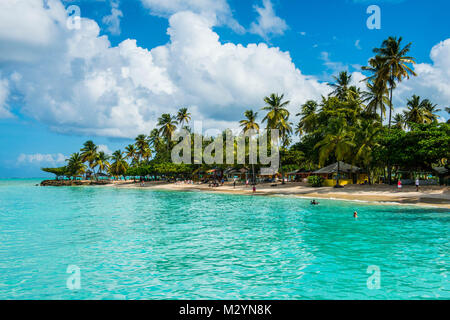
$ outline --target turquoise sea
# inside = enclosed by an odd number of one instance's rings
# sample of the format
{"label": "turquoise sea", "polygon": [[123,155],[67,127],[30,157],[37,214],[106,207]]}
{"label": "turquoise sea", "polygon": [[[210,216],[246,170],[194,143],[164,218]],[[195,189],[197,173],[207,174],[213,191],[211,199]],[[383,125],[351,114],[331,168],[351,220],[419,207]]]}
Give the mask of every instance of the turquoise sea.
{"label": "turquoise sea", "polygon": [[[37,187],[38,180],[0,180],[0,299],[423,299],[450,298],[449,259],[450,239],[450,210],[404,206],[371,205],[359,202],[321,200],[319,206],[309,206],[309,200],[289,197],[246,196],[196,192],[177,192],[99,187]],[[80,289],[66,285],[77,273],[67,273],[68,266],[79,270]],[[352,212],[358,210],[359,218],[354,220]]]}

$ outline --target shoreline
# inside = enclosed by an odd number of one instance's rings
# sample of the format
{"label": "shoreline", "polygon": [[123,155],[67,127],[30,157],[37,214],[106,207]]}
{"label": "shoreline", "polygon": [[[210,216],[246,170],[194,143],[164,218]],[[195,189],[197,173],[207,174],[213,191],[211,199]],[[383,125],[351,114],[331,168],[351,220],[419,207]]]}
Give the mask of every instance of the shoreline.
{"label": "shoreline", "polygon": [[266,184],[257,184],[255,193],[252,192],[251,186],[237,185],[234,189],[232,184],[228,183],[219,187],[210,187],[206,184],[190,184],[159,182],[145,182],[143,187],[139,182],[126,181],[117,181],[117,182],[101,185],[105,187],[126,188],[149,190],[180,191],[189,191],[216,192],[224,194],[252,195],[263,196],[289,196],[307,199],[322,199],[352,201],[383,205],[411,205],[423,207],[429,207],[445,209],[450,209],[450,187],[428,186],[423,186],[419,192],[415,192],[415,186],[404,186],[401,191],[397,191],[397,186],[379,185],[366,186],[360,185],[355,185],[347,186],[341,189],[336,189],[329,187],[312,188],[302,183],[293,183],[289,182],[284,185],[279,184],[273,188],[270,183]]}

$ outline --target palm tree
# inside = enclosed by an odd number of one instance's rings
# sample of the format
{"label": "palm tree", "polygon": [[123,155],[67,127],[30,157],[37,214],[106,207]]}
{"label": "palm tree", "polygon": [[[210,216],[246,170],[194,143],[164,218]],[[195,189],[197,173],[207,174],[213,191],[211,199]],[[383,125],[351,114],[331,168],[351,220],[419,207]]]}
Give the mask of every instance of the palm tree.
{"label": "palm tree", "polygon": [[[248,110],[244,112],[244,116],[247,118],[240,121],[240,125],[243,129],[244,134],[248,132],[249,130],[253,130],[257,132],[259,132],[260,127],[256,120],[258,113],[259,112],[255,112],[252,110]],[[254,164],[252,162],[252,184],[255,184]]]}
{"label": "palm tree", "polygon": [[174,117],[167,113],[168,114],[162,114],[160,118],[158,118],[158,122],[157,124],[159,127],[159,134],[166,138],[167,146],[167,150],[171,149],[170,148],[170,143],[172,135],[175,131],[176,130],[176,126],[178,123]]}
{"label": "palm tree", "polygon": [[83,148],[79,151],[81,151],[81,155],[80,155],[83,162],[88,162],[89,166],[89,168],[93,169],[95,167],[94,164],[97,154],[98,146],[96,146],[92,140],[88,140],[83,144]]}
{"label": "palm tree", "polygon": [[98,170],[97,174],[100,173],[104,173],[102,172],[109,168],[110,164],[108,161],[111,158],[105,152],[101,151],[97,154],[97,156],[94,163],[97,168],[98,166]]}
{"label": "palm tree", "polygon": [[[356,139],[357,144],[356,153],[354,160],[361,161],[368,170],[370,174],[370,164],[372,160],[373,156],[373,149],[379,145],[378,141],[378,137],[381,131],[381,126],[378,122],[374,122],[369,120],[361,120],[358,124]],[[371,182],[369,173],[369,175],[369,185]]]}
{"label": "palm tree", "polygon": [[336,182],[336,187],[340,187],[339,183],[340,167],[340,161],[344,161],[355,145],[353,141],[354,134],[346,127],[344,119],[338,119],[337,122],[332,125],[331,128],[321,141],[318,142],[315,146],[315,148],[319,148],[319,159],[320,165],[324,164],[333,153],[338,162],[338,166]]}
{"label": "palm tree", "polygon": [[383,117],[386,111],[386,107],[389,103],[389,95],[388,90],[384,84],[378,84],[375,82],[367,82],[366,86],[367,86],[368,91],[363,92],[362,96],[363,98],[362,102],[367,102],[366,107],[366,111],[370,113],[376,114],[379,109],[380,115],[380,122],[383,123]]}
{"label": "palm tree", "polygon": [[312,132],[314,130],[317,123],[317,115],[316,113],[318,109],[318,103],[313,100],[309,100],[301,106],[301,112],[295,115],[301,117],[296,129],[296,134],[301,135],[304,133]]}
{"label": "palm tree", "polygon": [[260,131],[259,130],[259,125],[256,121],[256,120],[258,113],[259,112],[255,112],[252,110],[248,110],[244,112],[244,116],[247,118],[240,121],[240,125],[243,129],[244,134],[245,133],[250,130]]}
{"label": "palm tree", "polygon": [[140,134],[135,138],[135,142],[137,150],[138,160],[140,163],[144,158],[147,162],[151,155],[151,152],[149,147],[149,143],[147,138],[144,134]]}
{"label": "palm tree", "polygon": [[180,125],[182,127],[185,122],[187,124],[191,119],[191,114],[189,113],[187,108],[180,108],[177,114],[176,119]]}
{"label": "palm tree", "polygon": [[389,104],[390,109],[389,112],[389,123],[388,128],[391,128],[391,120],[393,107],[392,102],[393,90],[399,82],[400,82],[405,78],[409,79],[410,75],[416,76],[416,74],[409,66],[409,64],[415,64],[415,58],[406,55],[410,50],[412,43],[408,43],[405,47],[401,47],[402,37],[397,38],[395,37],[390,37],[383,41],[381,48],[376,48],[372,51],[378,55],[379,62],[381,63],[381,67],[378,71],[377,78],[378,86],[385,82],[389,87],[390,95]]}
{"label": "palm tree", "polygon": [[79,154],[81,153],[73,153],[70,158],[65,160],[68,162],[67,169],[68,174],[73,177],[84,174],[86,169],[86,165],[85,165],[81,155]]}
{"label": "palm tree", "polygon": [[336,82],[336,83],[329,85],[335,90],[328,95],[330,96],[334,96],[341,100],[347,100],[349,96],[349,90],[351,79],[352,76],[346,71],[341,71],[338,76],[333,76],[333,77]]}
{"label": "palm tree", "polygon": [[131,165],[136,164],[139,162],[138,157],[138,151],[135,145],[134,144],[130,144],[126,147],[125,148],[125,154],[127,158],[131,160]]}
{"label": "palm tree", "polygon": [[438,117],[437,113],[443,110],[439,109],[438,110],[437,104],[433,104],[430,100],[426,99],[424,101],[424,109],[428,111],[431,122],[437,122],[438,118]]}
{"label": "palm tree", "polygon": [[111,174],[112,175],[116,177],[121,176],[125,174],[128,167],[128,163],[125,161],[124,154],[121,150],[118,150],[113,153],[112,158],[113,163],[110,165],[109,170]]}
{"label": "palm tree", "polygon": [[[285,144],[288,140],[287,135],[292,132],[291,125],[288,121],[290,114],[286,107],[291,101],[284,101],[283,103],[284,94],[279,95],[274,93],[272,93],[269,97],[265,97],[264,100],[266,102],[266,106],[261,109],[267,111],[267,113],[262,122],[267,122],[267,129],[272,130],[274,129],[279,130],[279,137],[281,141]],[[282,174],[282,182],[284,185],[284,173],[282,169],[281,160],[280,158],[280,167]]]}
{"label": "palm tree", "polygon": [[[407,123],[413,123],[421,124],[425,123],[431,123],[433,118],[432,113],[427,109],[430,109],[430,104],[429,100],[421,100],[419,96],[413,94],[412,98],[407,101],[407,105],[408,109],[404,113],[404,117]],[[431,107],[434,108],[434,106]]]}
{"label": "palm tree", "polygon": [[405,126],[405,116],[400,113],[396,113],[393,119],[394,125],[394,127],[398,129],[402,129],[403,130]]}

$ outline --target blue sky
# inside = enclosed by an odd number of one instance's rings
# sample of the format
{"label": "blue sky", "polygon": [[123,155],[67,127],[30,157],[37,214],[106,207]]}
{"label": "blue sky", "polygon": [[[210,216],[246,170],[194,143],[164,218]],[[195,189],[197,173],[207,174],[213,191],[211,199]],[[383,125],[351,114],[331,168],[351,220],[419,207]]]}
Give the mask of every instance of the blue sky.
{"label": "blue sky", "polygon": [[[419,76],[398,88],[394,107],[399,111],[404,107],[406,98],[416,93],[430,98],[442,107],[449,106],[450,23],[447,17],[450,5],[446,0],[427,1],[409,0],[400,1],[330,0],[308,1],[283,0],[213,1],[186,0],[182,2],[170,0],[74,1],[47,0],[45,6],[41,0],[22,1],[14,8],[3,0],[0,9],[0,114],[0,177],[42,177],[39,167],[62,165],[64,157],[78,150],[84,141],[91,138],[106,151],[113,151],[128,144],[137,133],[149,133],[157,116],[163,112],[173,112],[180,106],[191,106],[194,117],[203,121],[204,127],[221,129],[235,125],[247,108],[260,109],[264,95],[282,91],[291,99],[291,110],[295,112],[303,101],[326,93],[326,84],[338,71],[347,70],[357,79],[361,79],[360,67],[372,56],[372,49],[389,36],[402,36],[406,42],[413,42],[411,54],[417,59]],[[377,4],[381,10],[381,30],[369,30],[366,25],[368,5]],[[67,28],[68,13],[64,10],[71,5],[79,6],[82,19],[80,29]],[[449,117],[443,112],[442,120]]]}

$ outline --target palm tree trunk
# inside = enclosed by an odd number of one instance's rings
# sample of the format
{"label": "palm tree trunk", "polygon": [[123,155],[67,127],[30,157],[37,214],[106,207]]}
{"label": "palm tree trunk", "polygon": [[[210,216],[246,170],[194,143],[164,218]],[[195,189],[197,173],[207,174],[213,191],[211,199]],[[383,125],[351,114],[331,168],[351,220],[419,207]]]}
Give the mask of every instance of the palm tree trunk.
{"label": "palm tree trunk", "polygon": [[[389,119],[389,123],[388,128],[390,132],[391,127],[391,123],[392,107],[393,85],[392,87],[391,85],[390,92],[390,102]],[[388,155],[387,163],[388,175],[389,185],[393,184],[392,183],[391,178],[392,171],[391,173],[390,156]]]}
{"label": "palm tree trunk", "polygon": [[337,172],[336,183],[336,187],[340,186],[339,185],[340,169],[340,162],[338,159],[338,167]]}

